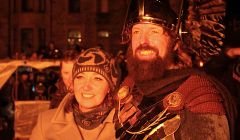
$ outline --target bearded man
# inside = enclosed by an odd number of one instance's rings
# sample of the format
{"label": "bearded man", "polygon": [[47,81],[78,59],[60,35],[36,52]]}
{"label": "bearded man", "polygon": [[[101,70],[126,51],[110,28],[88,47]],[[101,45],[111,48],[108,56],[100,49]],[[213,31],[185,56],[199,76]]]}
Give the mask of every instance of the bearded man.
{"label": "bearded man", "polygon": [[127,66],[129,74],[124,81],[118,93],[119,108],[118,117],[119,122],[116,126],[116,137],[122,139],[165,139],[170,140],[174,139],[185,140],[220,139],[224,140],[233,139],[234,115],[235,108],[232,104],[232,100],[227,91],[220,83],[201,72],[191,69],[191,59],[184,51],[179,35],[175,32],[177,21],[175,14],[166,1],[160,0],[132,0],[129,7],[126,22],[125,20],[124,32],[130,39],[129,47],[127,55]]}

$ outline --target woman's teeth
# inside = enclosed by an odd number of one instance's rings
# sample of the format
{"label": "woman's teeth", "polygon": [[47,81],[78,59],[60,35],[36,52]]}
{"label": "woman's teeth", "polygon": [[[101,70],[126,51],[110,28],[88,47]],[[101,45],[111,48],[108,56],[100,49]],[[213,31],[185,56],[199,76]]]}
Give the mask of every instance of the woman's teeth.
{"label": "woman's teeth", "polygon": [[82,94],[82,96],[86,98],[90,98],[94,96],[93,94]]}

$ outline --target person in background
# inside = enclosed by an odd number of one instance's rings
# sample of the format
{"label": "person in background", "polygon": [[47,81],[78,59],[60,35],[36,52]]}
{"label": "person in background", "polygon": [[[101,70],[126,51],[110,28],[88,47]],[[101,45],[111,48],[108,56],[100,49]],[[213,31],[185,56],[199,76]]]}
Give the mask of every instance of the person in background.
{"label": "person in background", "polygon": [[33,51],[35,52],[32,52],[31,57],[30,55],[29,60],[34,61],[39,60],[37,52]]}
{"label": "person in background", "polygon": [[[178,34],[176,31],[177,17],[175,13],[171,8],[167,1],[163,0],[131,0],[123,31],[125,38],[129,37],[129,48],[127,54],[127,61],[128,75],[123,82],[118,92],[118,117],[119,123],[116,123],[116,137],[123,140],[130,139],[150,139],[193,140],[211,139],[224,140],[233,139],[234,125],[236,117],[235,114],[236,109],[232,99],[229,93],[221,83],[207,75],[203,72],[192,69],[192,63],[189,55],[185,52],[184,47]],[[223,5],[222,1],[214,1],[215,4]],[[197,2],[193,4],[203,4]],[[210,2],[211,7],[213,3]]]}
{"label": "person in background", "polygon": [[3,87],[1,88],[0,93],[0,138],[6,140],[12,140],[14,137],[14,95],[13,95],[15,83],[15,75],[12,75]]}
{"label": "person in background", "polygon": [[[236,101],[237,103],[237,107],[238,113],[240,110],[240,47],[238,46],[226,46],[226,48],[224,52],[219,56],[215,57],[208,62],[209,63],[205,64],[204,69],[207,73],[213,76],[223,83],[228,89]],[[239,139],[240,137],[240,123],[239,116],[236,122],[236,132],[235,139]]]}
{"label": "person in background", "polygon": [[117,63],[119,63],[119,65],[122,71],[121,80],[120,80],[121,82],[124,78],[125,77],[127,76],[126,61],[125,55],[123,51],[122,50],[118,50],[120,51],[118,52],[116,57],[115,58]]}
{"label": "person in background", "polygon": [[45,140],[49,139],[54,140],[64,140],[68,139],[85,140],[111,140],[115,139],[114,117],[115,111],[114,106],[114,102],[113,98],[119,84],[119,80],[121,72],[115,61],[112,57],[102,50],[98,48],[91,48],[82,52],[77,59],[74,64],[73,69],[73,92],[68,93],[56,109],[52,109],[42,113],[40,113],[37,122],[37,124],[33,130],[31,135],[30,140]]}
{"label": "person in background", "polygon": [[25,71],[22,71],[19,75],[18,91],[18,93],[17,100],[21,100],[21,101],[25,100],[29,100],[30,98],[30,91],[31,91],[30,87],[29,76],[29,72]]}
{"label": "person in background", "polygon": [[226,53],[227,56],[231,58],[235,58],[240,57],[240,47],[239,46],[237,47],[229,47],[227,48],[225,53]]}
{"label": "person in background", "polygon": [[[50,106],[51,110],[53,108],[59,107],[58,106],[61,101],[65,96],[67,93],[72,92],[73,88],[72,79],[72,70],[74,62],[79,54],[79,53],[73,50],[67,50],[66,52],[65,50],[63,57],[60,62],[60,70],[61,76],[59,80],[57,82],[54,87],[52,86],[48,89],[48,93],[49,91],[51,96],[52,94],[52,97],[50,102]],[[50,93],[53,92],[55,93]],[[54,92],[55,91],[57,92]]]}
{"label": "person in background", "polygon": [[54,42],[49,42],[47,46],[47,54],[46,58],[49,59],[60,59],[62,55],[62,51],[57,47],[56,47]]}
{"label": "person in background", "polygon": [[239,86],[240,78],[240,54],[240,47],[238,47],[226,46],[226,48],[224,52],[219,56],[213,57],[209,62],[205,64],[204,69],[207,73],[212,75],[218,79],[230,90],[232,95],[237,99],[239,98],[240,94]]}

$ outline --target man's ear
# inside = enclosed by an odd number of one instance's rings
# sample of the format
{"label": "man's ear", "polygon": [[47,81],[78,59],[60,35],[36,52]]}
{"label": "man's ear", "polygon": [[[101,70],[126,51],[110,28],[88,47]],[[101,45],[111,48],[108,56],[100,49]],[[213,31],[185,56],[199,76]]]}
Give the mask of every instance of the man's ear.
{"label": "man's ear", "polygon": [[191,56],[182,50],[181,46],[183,45],[181,41],[182,40],[177,40],[173,49],[174,51],[175,52],[176,52],[179,59],[184,63],[189,66],[192,66],[192,63]]}
{"label": "man's ear", "polygon": [[173,48],[174,53],[176,51],[177,51],[181,44],[181,41],[177,40],[176,39],[175,44]]}

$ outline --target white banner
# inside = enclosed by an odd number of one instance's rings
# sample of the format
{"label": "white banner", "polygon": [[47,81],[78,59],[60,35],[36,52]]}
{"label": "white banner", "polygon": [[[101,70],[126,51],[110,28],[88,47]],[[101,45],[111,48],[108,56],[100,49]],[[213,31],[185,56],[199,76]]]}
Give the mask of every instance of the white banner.
{"label": "white banner", "polygon": [[58,66],[60,65],[60,61],[48,61],[44,60],[40,61],[32,61],[16,60],[3,60],[1,61],[0,62],[0,89],[2,88],[5,83],[16,70],[19,66],[29,66],[38,69],[38,70],[47,68],[48,67],[54,66]]}

